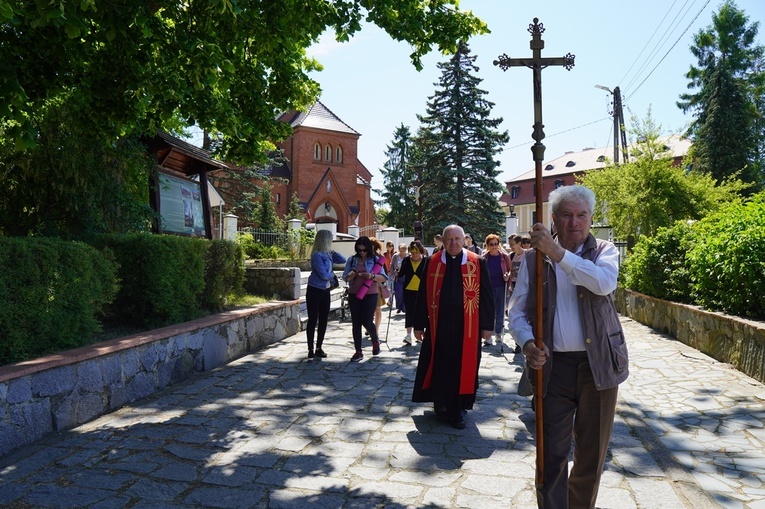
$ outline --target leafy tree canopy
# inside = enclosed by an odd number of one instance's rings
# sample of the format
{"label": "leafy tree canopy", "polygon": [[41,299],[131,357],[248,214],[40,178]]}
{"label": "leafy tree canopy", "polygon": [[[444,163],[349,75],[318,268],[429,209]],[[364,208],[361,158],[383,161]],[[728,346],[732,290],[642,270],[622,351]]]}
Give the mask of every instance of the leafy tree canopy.
{"label": "leafy tree canopy", "polygon": [[0,136],[0,211],[0,235],[15,236],[43,235],[70,238],[82,238],[101,232],[123,233],[149,230],[155,215],[149,206],[149,177],[154,161],[146,152],[146,147],[135,137],[125,137],[111,143],[96,141],[98,136],[79,130],[69,115],[70,111],[65,105],[54,104],[37,125],[39,142],[30,150],[21,151],[7,138]]}
{"label": "leafy tree canopy", "polygon": [[732,178],[719,183],[709,174],[686,170],[686,164],[675,166],[672,157],[663,150],[663,144],[659,139],[661,129],[653,121],[649,110],[647,118],[643,121],[632,117],[633,131],[639,141],[630,151],[635,157],[628,163],[588,172],[578,179],[580,183],[592,189],[596,193],[601,209],[594,214],[595,222],[607,222],[613,229],[615,237],[627,241],[630,249],[641,235],[654,236],[660,227],[669,227],[679,220],[699,220],[725,203],[741,201],[739,194],[747,185]]}
{"label": "leafy tree canopy", "polygon": [[113,139],[129,134],[153,133],[158,129],[171,131],[195,124],[206,131],[221,135],[220,156],[246,165],[260,159],[273,142],[289,135],[289,126],[275,120],[278,112],[306,107],[318,97],[319,85],[307,75],[322,66],[305,52],[325,30],[334,30],[338,41],[347,41],[367,21],[384,29],[393,39],[411,43],[411,62],[420,69],[422,56],[434,48],[453,53],[459,40],[489,31],[483,21],[457,8],[458,0],[306,0],[288,1],[218,0],[190,0],[182,3],[129,0],[102,3],[95,0],[34,2],[17,0],[0,0],[0,131],[23,147],[35,145],[38,134],[37,121],[48,100],[60,100],[70,105],[72,120],[84,126],[79,130],[106,133]]}
{"label": "leafy tree canopy", "polygon": [[765,102],[765,73],[763,69],[764,47],[756,43],[759,22],[750,23],[748,16],[731,1],[726,1],[714,15],[710,26],[698,32],[690,49],[698,63],[687,72],[689,93],[682,94],[677,104],[683,111],[692,113],[694,117],[687,132],[694,140],[694,164],[701,170],[710,174],[718,181],[738,171],[742,180],[756,184],[749,191],[754,191],[763,186],[763,151],[765,144],[763,137],[762,107]]}

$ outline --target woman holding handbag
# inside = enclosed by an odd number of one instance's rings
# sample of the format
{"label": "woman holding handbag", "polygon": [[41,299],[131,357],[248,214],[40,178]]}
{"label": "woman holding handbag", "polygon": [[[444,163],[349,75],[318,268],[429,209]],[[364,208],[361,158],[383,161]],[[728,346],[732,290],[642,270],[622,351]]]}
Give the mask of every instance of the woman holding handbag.
{"label": "woman holding handbag", "polygon": [[[306,303],[308,314],[306,333],[309,360],[315,357],[322,358],[327,357],[322,348],[326,331],[330,306],[330,293],[335,277],[333,270],[333,265],[347,262],[345,257],[331,250],[331,246],[333,235],[330,230],[319,230],[316,234],[310,259],[311,271],[308,280],[306,295]],[[316,344],[316,350],[314,353],[314,334],[318,324],[318,332]]]}
{"label": "woman holding handbag", "polygon": [[355,354],[350,358],[351,362],[358,362],[363,358],[362,347],[362,325],[370,332],[373,348],[372,354],[377,356],[380,352],[380,345],[378,333],[374,321],[374,316],[378,300],[378,287],[375,283],[387,281],[384,265],[384,257],[376,255],[373,245],[368,236],[362,236],[357,239],[354,247],[356,254],[348,259],[343,274],[343,279],[349,283],[349,304],[352,322],[352,330],[355,349]]}

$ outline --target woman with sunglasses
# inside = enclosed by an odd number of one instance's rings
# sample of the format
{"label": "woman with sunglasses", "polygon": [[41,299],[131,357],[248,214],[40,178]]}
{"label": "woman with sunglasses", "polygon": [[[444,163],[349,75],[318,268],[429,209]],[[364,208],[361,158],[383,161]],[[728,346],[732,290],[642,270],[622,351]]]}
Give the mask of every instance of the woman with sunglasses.
{"label": "woman with sunglasses", "polygon": [[506,293],[507,292],[511,281],[512,267],[509,257],[500,247],[500,237],[494,234],[486,236],[485,243],[487,250],[484,254],[484,258],[486,259],[494,297],[495,311],[494,338],[485,340],[483,345],[488,346],[493,345],[495,340],[498,343],[502,343],[502,337],[504,329]]}
{"label": "woman with sunglasses", "polygon": [[348,282],[350,295],[349,304],[352,322],[352,330],[355,349],[355,354],[350,358],[351,362],[358,362],[363,358],[362,347],[362,326],[370,333],[373,349],[372,354],[377,356],[380,352],[380,343],[377,329],[374,322],[374,316],[377,306],[378,298],[378,287],[377,282],[386,282],[388,278],[385,271],[383,258],[376,256],[370,237],[362,236],[357,239],[354,247],[356,254],[348,258],[343,275],[344,280]]}

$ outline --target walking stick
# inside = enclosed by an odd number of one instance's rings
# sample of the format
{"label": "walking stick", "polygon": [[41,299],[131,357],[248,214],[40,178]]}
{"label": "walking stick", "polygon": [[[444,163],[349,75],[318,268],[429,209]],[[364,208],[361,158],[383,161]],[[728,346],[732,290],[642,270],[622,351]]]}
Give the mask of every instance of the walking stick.
{"label": "walking stick", "polygon": [[389,352],[391,351],[390,347],[388,343],[388,336],[390,325],[392,306],[389,306],[388,322],[387,323],[385,341],[386,346]]}
{"label": "walking stick", "polygon": [[[538,490],[544,487],[544,444],[543,433],[544,429],[543,420],[543,368],[535,370],[534,398],[536,423],[536,484]],[[540,349],[544,349],[543,338],[543,259],[542,252],[537,249],[535,253],[536,257],[535,277],[536,295],[536,310],[534,335],[535,339],[535,346]],[[541,217],[541,193],[537,195],[537,217]],[[541,171],[537,175],[537,188],[541,190]],[[538,167],[541,170],[541,162]]]}

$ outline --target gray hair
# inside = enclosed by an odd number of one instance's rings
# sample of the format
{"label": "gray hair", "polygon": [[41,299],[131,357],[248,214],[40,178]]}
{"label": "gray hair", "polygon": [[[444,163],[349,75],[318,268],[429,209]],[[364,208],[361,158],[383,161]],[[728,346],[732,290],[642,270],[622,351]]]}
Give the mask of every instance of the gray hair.
{"label": "gray hair", "polygon": [[[463,238],[464,238],[465,234],[464,229],[460,226],[456,224],[450,224],[452,225],[447,225],[443,230],[442,234],[446,237],[446,234],[447,230],[454,229],[458,229]],[[436,237],[440,240],[442,239],[442,235],[437,235]]]}
{"label": "gray hair", "polygon": [[333,238],[333,233],[329,230],[318,230],[316,233],[313,245],[312,252],[327,252],[331,251],[331,246]]}
{"label": "gray hair", "polygon": [[587,204],[591,215],[594,213],[596,198],[594,192],[590,189],[584,186],[578,185],[570,185],[568,186],[562,186],[552,191],[549,196],[548,200],[553,214],[557,214],[558,207],[562,201],[582,201]]}

